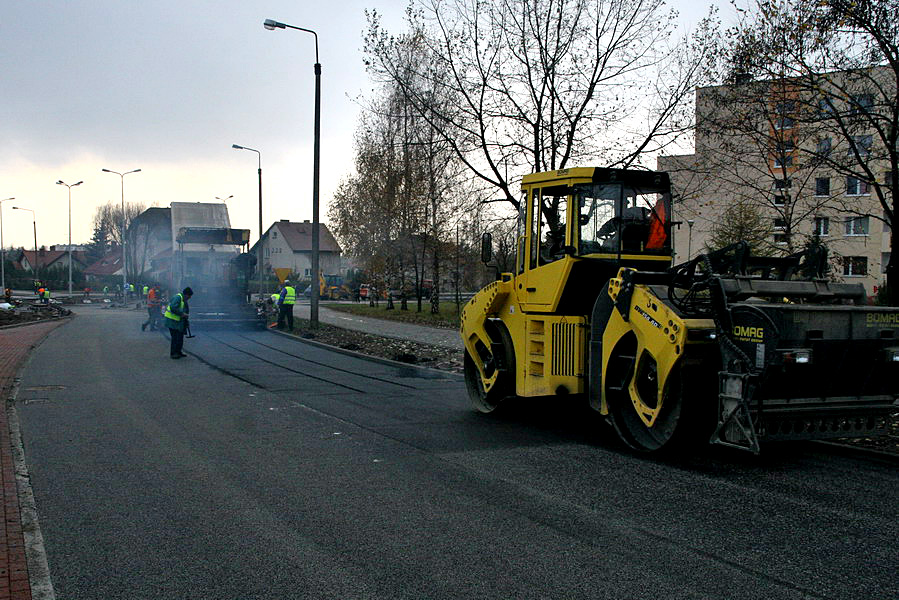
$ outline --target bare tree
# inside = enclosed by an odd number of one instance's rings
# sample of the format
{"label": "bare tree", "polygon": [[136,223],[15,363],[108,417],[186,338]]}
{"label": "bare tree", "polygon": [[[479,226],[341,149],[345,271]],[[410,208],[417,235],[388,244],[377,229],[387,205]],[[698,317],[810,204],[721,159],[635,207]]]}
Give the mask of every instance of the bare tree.
{"label": "bare tree", "polygon": [[[519,201],[513,183],[525,172],[561,169],[585,160],[623,167],[639,163],[641,156],[674,141],[690,119],[676,118],[688,108],[694,86],[704,81],[715,54],[714,18],[705,19],[698,34],[690,42],[673,47],[674,14],[665,10],[661,0],[611,0],[602,3],[585,0],[429,0],[420,10],[409,6],[407,34],[393,37],[381,28],[377,13],[371,13],[365,48],[374,77],[400,85],[415,108],[473,175],[517,208]],[[428,95],[406,83],[404,58],[410,45],[426,46],[428,62],[419,65],[420,77],[429,80]],[[452,99],[451,103],[433,103],[433,89],[441,99]],[[554,222],[551,205],[544,207],[548,222]]]}
{"label": "bare tree", "polygon": [[107,233],[108,239],[121,246],[125,231],[130,227],[132,221],[146,210],[145,205],[138,203],[130,203],[125,206],[123,220],[123,210],[121,205],[113,200],[96,208],[93,221],[95,230],[101,229]]}

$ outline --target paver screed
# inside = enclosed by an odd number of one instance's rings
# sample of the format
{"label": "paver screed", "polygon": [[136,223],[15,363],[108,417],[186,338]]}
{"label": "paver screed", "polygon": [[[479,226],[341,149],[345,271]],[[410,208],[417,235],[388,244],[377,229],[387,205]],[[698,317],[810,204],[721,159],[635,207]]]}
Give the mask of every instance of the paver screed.
{"label": "paver screed", "polygon": [[[8,415],[6,410],[0,410],[0,468],[2,472],[2,491],[3,495],[2,522],[0,529],[0,600],[30,600],[32,596],[27,563],[21,515],[11,443]],[[54,329],[66,321],[52,321],[35,324],[0,329],[0,396],[8,403],[11,399],[16,376],[30,351]]]}

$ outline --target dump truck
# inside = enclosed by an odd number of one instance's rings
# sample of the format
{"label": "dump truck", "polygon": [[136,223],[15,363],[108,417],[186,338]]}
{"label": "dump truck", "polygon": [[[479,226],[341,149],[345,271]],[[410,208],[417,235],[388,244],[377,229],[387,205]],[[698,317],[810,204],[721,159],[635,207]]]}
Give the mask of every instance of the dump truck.
{"label": "dump truck", "polygon": [[[605,168],[572,168],[524,176],[514,272],[502,273],[467,302],[461,317],[465,380],[474,409],[487,413],[515,403],[517,399],[540,397],[550,406],[561,397],[579,395],[606,419],[623,442],[639,452],[662,452],[685,445],[710,442],[758,453],[762,444],[772,441],[875,435],[887,429],[899,396],[899,308],[868,306],[863,285],[831,282],[824,277],[827,256],[822,247],[785,257],[753,257],[743,241],[673,266],[671,186],[667,173]],[[482,260],[491,260],[490,233],[482,239]]]}

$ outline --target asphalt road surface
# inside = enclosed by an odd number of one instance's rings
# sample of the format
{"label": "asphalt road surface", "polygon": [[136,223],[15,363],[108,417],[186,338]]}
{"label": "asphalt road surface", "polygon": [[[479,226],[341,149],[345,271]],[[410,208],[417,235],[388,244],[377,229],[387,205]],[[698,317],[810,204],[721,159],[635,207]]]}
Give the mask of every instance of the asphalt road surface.
{"label": "asphalt road surface", "polygon": [[714,449],[700,456],[666,462],[637,457],[620,447],[592,414],[573,404],[527,405],[503,418],[472,413],[460,377],[360,360],[266,332],[201,332],[185,342],[189,358],[171,361],[164,336],[139,331],[143,313],[87,308],[38,347],[24,374],[17,402],[28,464],[57,599],[70,599],[435,598],[558,599],[891,599],[899,597],[899,473],[896,462],[841,453],[810,443],[768,447],[760,458]]}

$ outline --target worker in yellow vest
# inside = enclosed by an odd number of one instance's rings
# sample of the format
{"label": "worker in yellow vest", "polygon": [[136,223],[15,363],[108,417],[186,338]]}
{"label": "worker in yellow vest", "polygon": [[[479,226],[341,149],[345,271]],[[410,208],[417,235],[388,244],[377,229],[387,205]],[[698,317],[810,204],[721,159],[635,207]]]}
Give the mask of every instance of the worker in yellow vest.
{"label": "worker in yellow vest", "polygon": [[168,328],[171,336],[170,355],[171,359],[178,359],[187,355],[182,352],[183,345],[184,333],[188,325],[189,308],[188,301],[193,295],[191,287],[186,287],[182,292],[174,295],[168,304],[164,314],[166,327]]}
{"label": "worker in yellow vest", "polygon": [[280,293],[278,301],[279,312],[277,328],[283,330],[285,323],[285,319],[289,331],[293,331],[294,326],[293,317],[293,310],[296,300],[296,289],[290,285],[290,280],[285,280]]}

